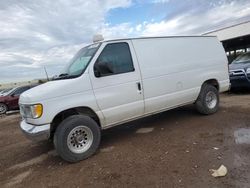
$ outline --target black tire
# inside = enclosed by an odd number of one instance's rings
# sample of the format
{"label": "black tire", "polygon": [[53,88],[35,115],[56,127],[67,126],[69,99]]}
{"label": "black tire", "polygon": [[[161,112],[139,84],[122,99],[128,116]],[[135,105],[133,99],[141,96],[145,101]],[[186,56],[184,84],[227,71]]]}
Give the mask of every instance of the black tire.
{"label": "black tire", "polygon": [[8,110],[8,106],[6,104],[2,103],[0,103],[0,115],[5,114],[6,114],[6,113]]}
{"label": "black tire", "polygon": [[[195,106],[198,112],[202,114],[207,115],[213,114],[217,112],[219,107],[219,93],[217,88],[212,85],[208,84],[204,84],[201,89],[200,93],[195,103]],[[207,95],[213,95],[211,96],[216,97],[216,102],[213,103],[213,105],[209,105],[207,101],[206,100]]]}
{"label": "black tire", "polygon": [[[72,163],[80,161],[85,159],[93,155],[97,150],[99,146],[101,138],[101,132],[100,128],[96,122],[91,118],[89,116],[81,115],[74,115],[67,118],[58,126],[54,135],[54,140],[53,138],[55,148],[58,154],[65,160]],[[73,130],[78,129],[75,127],[80,127],[78,126],[83,126],[88,128],[92,133],[92,142],[88,149],[86,151],[79,153],[72,152],[72,151],[68,145],[68,136],[71,135]],[[83,136],[86,135],[80,131]],[[73,142],[77,139],[74,137]],[[77,145],[76,143],[78,150],[78,143]],[[81,139],[85,141],[83,138]]]}

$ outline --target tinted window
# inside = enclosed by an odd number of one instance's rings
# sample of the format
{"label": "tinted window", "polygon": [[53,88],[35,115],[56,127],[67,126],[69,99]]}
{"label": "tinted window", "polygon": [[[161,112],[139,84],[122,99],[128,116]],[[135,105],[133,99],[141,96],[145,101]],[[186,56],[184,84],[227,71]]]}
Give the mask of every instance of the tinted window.
{"label": "tinted window", "polygon": [[97,60],[94,67],[95,76],[99,77],[101,76],[105,76],[130,72],[134,71],[134,68],[131,55],[128,44],[126,43],[113,43],[115,44],[110,44],[106,45]]}
{"label": "tinted window", "polygon": [[18,88],[14,93],[14,95],[19,95],[23,93],[25,91],[31,88],[29,87],[21,87],[23,88]]}

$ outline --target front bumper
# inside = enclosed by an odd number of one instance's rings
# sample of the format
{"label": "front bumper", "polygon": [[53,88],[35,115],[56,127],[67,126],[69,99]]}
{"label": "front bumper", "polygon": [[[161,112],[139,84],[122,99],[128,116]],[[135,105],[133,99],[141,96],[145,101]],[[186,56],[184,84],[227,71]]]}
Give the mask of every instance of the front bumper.
{"label": "front bumper", "polygon": [[250,83],[249,78],[244,75],[240,75],[242,76],[232,76],[230,77],[231,87],[234,88],[238,88],[245,87],[250,88]]}
{"label": "front bumper", "polygon": [[26,123],[23,119],[20,124],[20,127],[22,131],[28,139],[35,141],[39,141],[48,140],[50,137],[50,124],[43,125],[37,126]]}

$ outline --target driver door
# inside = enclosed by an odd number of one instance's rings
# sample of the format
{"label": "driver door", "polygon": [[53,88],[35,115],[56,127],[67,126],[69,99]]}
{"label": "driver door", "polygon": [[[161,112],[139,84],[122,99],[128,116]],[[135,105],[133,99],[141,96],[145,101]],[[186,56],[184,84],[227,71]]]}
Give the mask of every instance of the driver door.
{"label": "driver door", "polygon": [[106,126],[114,124],[119,123],[135,118],[144,114],[144,105],[142,85],[140,72],[137,60],[130,41],[125,41],[123,42],[104,43],[98,52],[96,57],[94,58],[89,71],[94,93],[96,98],[97,103],[103,114],[105,119]]}

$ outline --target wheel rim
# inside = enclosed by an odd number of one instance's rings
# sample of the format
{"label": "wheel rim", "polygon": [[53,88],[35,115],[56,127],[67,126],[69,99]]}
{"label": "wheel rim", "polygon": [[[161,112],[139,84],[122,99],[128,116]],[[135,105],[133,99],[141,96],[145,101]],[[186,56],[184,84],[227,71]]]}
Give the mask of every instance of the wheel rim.
{"label": "wheel rim", "polygon": [[67,144],[70,151],[74,153],[82,153],[88,150],[92,144],[93,142],[93,134],[90,128],[89,128],[85,126],[81,125],[82,126],[78,126],[71,130],[67,138]]}
{"label": "wheel rim", "polygon": [[209,109],[212,109],[216,107],[217,103],[217,96],[214,92],[210,91],[206,94],[206,104]]}
{"label": "wheel rim", "polygon": [[2,114],[6,112],[6,110],[7,110],[5,105],[4,104],[0,104],[0,114]]}

